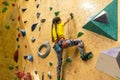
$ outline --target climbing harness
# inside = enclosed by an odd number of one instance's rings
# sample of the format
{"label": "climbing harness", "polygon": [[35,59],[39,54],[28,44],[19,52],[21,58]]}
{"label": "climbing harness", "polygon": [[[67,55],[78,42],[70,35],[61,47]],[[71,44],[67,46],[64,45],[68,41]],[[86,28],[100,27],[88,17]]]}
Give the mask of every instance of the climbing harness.
{"label": "climbing harness", "polygon": [[[38,53],[38,54],[41,58],[45,58],[49,55],[50,51],[50,46],[49,42],[46,42],[41,45],[40,46],[37,53]],[[43,55],[43,53],[41,53],[41,51],[44,47],[48,49],[46,51]]]}

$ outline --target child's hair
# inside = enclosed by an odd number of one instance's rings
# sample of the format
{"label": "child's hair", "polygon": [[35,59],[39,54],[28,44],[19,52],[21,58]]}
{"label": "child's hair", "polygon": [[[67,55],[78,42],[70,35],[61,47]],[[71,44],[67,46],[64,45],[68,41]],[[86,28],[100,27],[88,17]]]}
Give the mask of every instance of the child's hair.
{"label": "child's hair", "polygon": [[53,17],[52,23],[52,27],[51,32],[52,36],[52,40],[54,43],[53,31],[52,32],[53,28],[54,27],[55,27],[57,38],[58,39],[57,26],[57,24],[61,21],[60,17],[55,17],[54,19]]}

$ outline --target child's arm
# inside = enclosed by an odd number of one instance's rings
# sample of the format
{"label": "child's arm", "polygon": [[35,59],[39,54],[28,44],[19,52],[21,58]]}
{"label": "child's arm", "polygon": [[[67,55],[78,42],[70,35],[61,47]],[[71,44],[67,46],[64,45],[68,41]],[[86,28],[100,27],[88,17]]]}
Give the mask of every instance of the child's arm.
{"label": "child's arm", "polygon": [[66,22],[63,24],[66,25],[70,20],[70,18],[68,18]]}

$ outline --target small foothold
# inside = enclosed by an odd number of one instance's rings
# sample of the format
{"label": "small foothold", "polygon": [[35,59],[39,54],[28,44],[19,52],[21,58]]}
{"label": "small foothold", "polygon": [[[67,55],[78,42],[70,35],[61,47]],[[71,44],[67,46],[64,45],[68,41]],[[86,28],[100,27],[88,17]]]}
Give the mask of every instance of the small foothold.
{"label": "small foothold", "polygon": [[75,18],[74,17],[73,13],[70,13],[71,19]]}
{"label": "small foothold", "polygon": [[6,5],[4,6],[9,6],[9,3],[6,1],[2,2],[2,4]]}
{"label": "small foothold", "polygon": [[19,32],[18,35],[19,39],[21,36]]}
{"label": "small foothold", "polygon": [[18,33],[20,30],[19,26],[17,29]]}
{"label": "small foothold", "polygon": [[60,12],[61,11],[58,11],[54,13],[56,17],[57,16],[58,16]]}
{"label": "small foothold", "polygon": [[19,40],[19,38],[16,38],[17,43]]}
{"label": "small foothold", "polygon": [[12,6],[14,7],[15,5],[13,2]]}
{"label": "small foothold", "polygon": [[27,59],[32,62],[33,62],[33,55],[31,54],[29,55],[28,55]]}
{"label": "small foothold", "polygon": [[2,9],[2,13],[6,12],[7,11],[7,7],[5,7]]}
{"label": "small foothold", "polygon": [[30,0],[26,0],[24,1],[28,1]]}
{"label": "small foothold", "polygon": [[27,23],[27,21],[24,21],[24,23]]}
{"label": "small foothold", "polygon": [[38,72],[36,69],[34,72],[37,76]]}
{"label": "small foothold", "polygon": [[49,9],[51,12],[53,8],[51,7]]}
{"label": "small foothold", "polygon": [[17,77],[15,77],[14,80],[17,80]]}
{"label": "small foothold", "polygon": [[31,40],[33,42],[37,41],[36,40],[35,37],[32,37]]}
{"label": "small foothold", "polygon": [[66,60],[66,62],[72,62],[72,60],[69,56]]}
{"label": "small foothold", "polygon": [[27,45],[25,45],[25,48],[27,48]]}
{"label": "small foothold", "polygon": [[37,19],[40,17],[40,13],[36,13]]}
{"label": "small foothold", "polygon": [[36,8],[40,8],[39,7],[40,4],[37,4],[36,7]]}
{"label": "small foothold", "polygon": [[32,31],[34,31],[38,23],[36,23],[32,25],[31,30]]}
{"label": "small foothold", "polygon": [[49,65],[52,66],[54,64],[51,62],[49,62]]}
{"label": "small foothold", "polygon": [[8,69],[9,67],[9,70],[13,70],[14,68],[14,66],[13,65],[9,65]]}
{"label": "small foothold", "polygon": [[82,36],[84,33],[80,32],[79,32],[77,36],[78,37]]}
{"label": "small foothold", "polygon": [[23,29],[21,29],[21,32],[23,37],[26,36],[26,31]]}
{"label": "small foothold", "polygon": [[47,19],[41,19],[41,23],[44,23],[46,20]]}
{"label": "small foothold", "polygon": [[48,71],[48,76],[50,80],[52,78],[51,73],[52,72]]}
{"label": "small foothold", "polygon": [[17,49],[14,54],[14,60],[17,64],[18,60],[18,57],[19,53],[18,49]]}
{"label": "small foothold", "polygon": [[18,43],[17,48],[20,48],[20,45]]}
{"label": "small foothold", "polygon": [[20,21],[20,16],[18,16],[18,21]]}
{"label": "small foothold", "polygon": [[8,24],[5,25],[6,29],[10,29],[10,25]]}
{"label": "small foothold", "polygon": [[24,56],[25,61],[28,57],[27,55],[24,55]]}
{"label": "small foothold", "polygon": [[21,9],[23,13],[24,12],[28,9],[26,8],[23,8]]}

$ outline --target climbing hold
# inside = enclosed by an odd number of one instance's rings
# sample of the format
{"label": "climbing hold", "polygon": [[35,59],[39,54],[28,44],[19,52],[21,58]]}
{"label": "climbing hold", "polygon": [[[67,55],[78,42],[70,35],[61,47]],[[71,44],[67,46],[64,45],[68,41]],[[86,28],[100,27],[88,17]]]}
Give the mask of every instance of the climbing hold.
{"label": "climbing hold", "polygon": [[38,23],[36,23],[32,25],[31,30],[32,31],[34,31]]}
{"label": "climbing hold", "polygon": [[56,17],[57,16],[58,16],[60,12],[61,11],[58,11],[54,13]]}
{"label": "climbing hold", "polygon": [[[45,58],[49,55],[50,51],[50,46],[49,42],[46,42],[41,45],[40,46],[37,53],[38,53],[38,54],[41,58]],[[44,47],[48,49],[46,51],[43,55],[43,53],[41,53],[41,51]]]}
{"label": "climbing hold", "polygon": [[36,40],[34,36],[31,38],[32,43],[33,42],[37,41]]}
{"label": "climbing hold", "polygon": [[54,64],[51,62],[49,62],[49,65],[52,66]]}
{"label": "climbing hold", "polygon": [[18,21],[20,21],[20,16],[18,16]]}
{"label": "climbing hold", "polygon": [[37,4],[36,7],[36,8],[40,8],[39,7],[40,4]]}
{"label": "climbing hold", "polygon": [[48,76],[50,80],[52,78],[51,73],[52,72],[48,71]]}
{"label": "climbing hold", "polygon": [[33,62],[33,55],[31,54],[29,55],[28,55],[27,59],[32,62]]}
{"label": "climbing hold", "polygon": [[8,69],[9,67],[9,70],[13,70],[14,68],[14,66],[13,65],[9,65]]}
{"label": "climbing hold", "polygon": [[17,48],[20,48],[20,45],[18,43]]}
{"label": "climbing hold", "polygon": [[66,60],[66,62],[72,62],[72,60],[69,56]]}
{"label": "climbing hold", "polygon": [[6,29],[9,29],[11,27],[9,26],[11,25],[7,24],[5,25]]}
{"label": "climbing hold", "polygon": [[49,9],[51,12],[53,8],[51,7]]}
{"label": "climbing hold", "polygon": [[100,14],[95,17],[94,21],[105,23],[107,24],[108,22],[107,14],[106,11],[102,11]]}
{"label": "climbing hold", "polygon": [[46,20],[47,19],[41,19],[41,23],[44,23]]}
{"label": "climbing hold", "polygon": [[73,13],[70,13],[71,19],[75,18],[74,17]]}
{"label": "climbing hold", "polygon": [[24,55],[24,56],[25,61],[28,57],[27,55]]}
{"label": "climbing hold", "polygon": [[18,33],[20,30],[19,26],[17,29]]}
{"label": "climbing hold", "polygon": [[17,77],[16,77],[12,80],[17,80]]}
{"label": "climbing hold", "polygon": [[24,21],[24,23],[27,23],[27,21]]}
{"label": "climbing hold", "polygon": [[6,5],[4,6],[9,6],[9,3],[6,1],[2,2],[2,4]]}
{"label": "climbing hold", "polygon": [[2,13],[6,12],[7,11],[7,7],[5,7],[2,9]]}
{"label": "climbing hold", "polygon": [[13,8],[15,5],[13,2],[12,4]]}
{"label": "climbing hold", "polygon": [[17,43],[19,40],[19,38],[16,38]]}
{"label": "climbing hold", "polygon": [[38,72],[36,69],[34,72],[37,76]]}
{"label": "climbing hold", "polygon": [[40,13],[36,13],[37,19],[40,17]]}
{"label": "climbing hold", "polygon": [[84,33],[80,32],[79,32],[77,36],[78,37],[82,36]]}
{"label": "climbing hold", "polygon": [[21,9],[23,13],[24,12],[28,9],[26,8],[23,8]]}
{"label": "climbing hold", "polygon": [[17,64],[18,60],[18,57],[19,53],[18,49],[17,49],[14,54],[14,60]]}
{"label": "climbing hold", "polygon": [[19,32],[18,35],[19,39],[21,36]]}
{"label": "climbing hold", "polygon": [[21,29],[21,33],[23,37],[26,36],[26,31],[23,29]]}
{"label": "climbing hold", "polygon": [[27,48],[27,45],[25,45],[25,48]]}
{"label": "climbing hold", "polygon": [[42,80],[44,80],[44,72],[42,72]]}

